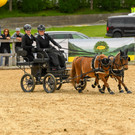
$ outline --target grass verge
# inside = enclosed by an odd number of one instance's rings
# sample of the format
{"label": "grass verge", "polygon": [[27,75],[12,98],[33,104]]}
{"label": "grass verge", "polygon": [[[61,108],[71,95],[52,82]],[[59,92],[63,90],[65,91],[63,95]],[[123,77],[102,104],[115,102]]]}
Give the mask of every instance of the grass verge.
{"label": "grass verge", "polygon": [[[80,32],[90,37],[107,37],[105,36],[106,32],[106,25],[96,25],[94,26],[74,26],[60,27],[56,27],[46,28],[46,31],[75,31]],[[37,29],[32,29],[32,34],[37,33]],[[15,31],[16,30],[10,30],[10,35],[12,35]],[[24,32],[21,28],[21,32],[24,33]]]}

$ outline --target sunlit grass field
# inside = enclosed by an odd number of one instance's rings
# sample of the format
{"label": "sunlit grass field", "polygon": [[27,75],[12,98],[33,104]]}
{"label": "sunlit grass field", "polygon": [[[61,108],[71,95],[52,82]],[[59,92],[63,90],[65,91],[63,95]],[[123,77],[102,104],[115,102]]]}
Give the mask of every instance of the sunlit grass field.
{"label": "sunlit grass field", "polygon": [[[46,31],[75,31],[80,32],[90,37],[107,37],[105,36],[106,32],[106,25],[96,25],[94,26],[74,26],[60,27],[56,27],[46,28]],[[32,29],[32,33],[34,36],[34,33],[37,33],[37,29]],[[15,31],[16,30],[10,30],[10,35],[12,35]],[[21,29],[21,32],[24,33],[23,29]]]}

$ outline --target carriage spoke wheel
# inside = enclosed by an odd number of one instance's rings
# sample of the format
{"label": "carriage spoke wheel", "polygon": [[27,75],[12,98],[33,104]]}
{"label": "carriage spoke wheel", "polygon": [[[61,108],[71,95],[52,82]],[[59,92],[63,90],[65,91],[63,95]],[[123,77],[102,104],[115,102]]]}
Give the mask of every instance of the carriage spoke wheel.
{"label": "carriage spoke wheel", "polygon": [[53,93],[56,89],[56,80],[54,76],[55,75],[53,75],[49,73],[47,74],[46,74],[43,80],[43,86],[44,90],[48,93]]}
{"label": "carriage spoke wheel", "polygon": [[56,90],[60,90],[61,86],[62,88],[62,82],[61,84],[62,80],[61,77],[58,81],[57,79]]}
{"label": "carriage spoke wheel", "polygon": [[84,89],[85,89],[87,84],[87,80],[85,79],[81,79],[78,85],[75,80],[74,87],[80,94]]}
{"label": "carriage spoke wheel", "polygon": [[33,92],[33,91],[35,87],[35,81],[33,76],[29,74],[27,74],[23,75],[23,77],[21,79],[21,87],[24,92]]}

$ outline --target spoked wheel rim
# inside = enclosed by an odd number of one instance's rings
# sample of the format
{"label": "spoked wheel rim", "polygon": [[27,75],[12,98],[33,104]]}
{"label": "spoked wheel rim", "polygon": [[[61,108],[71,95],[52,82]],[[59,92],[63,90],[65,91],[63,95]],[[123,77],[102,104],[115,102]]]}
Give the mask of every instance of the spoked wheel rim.
{"label": "spoked wheel rim", "polygon": [[59,82],[56,86],[56,90],[60,90],[60,89],[62,86],[61,82],[60,84]]}
{"label": "spoked wheel rim", "polygon": [[21,80],[21,87],[24,92],[33,92],[33,91],[35,87],[35,81],[33,76],[29,74],[25,74],[25,76],[24,74]]}
{"label": "spoked wheel rim", "polygon": [[60,90],[61,86],[62,88],[62,82],[61,84],[62,80],[61,78],[57,80],[56,89],[56,90]]}
{"label": "spoked wheel rim", "polygon": [[82,79],[82,81],[81,79],[78,85],[75,80],[74,84],[74,88],[79,92],[83,91],[86,87],[87,83],[87,80],[86,79]]}
{"label": "spoked wheel rim", "polygon": [[56,89],[56,80],[54,76],[55,75],[53,75],[49,73],[47,74],[46,74],[43,80],[43,86],[44,90],[48,93],[53,93]]}

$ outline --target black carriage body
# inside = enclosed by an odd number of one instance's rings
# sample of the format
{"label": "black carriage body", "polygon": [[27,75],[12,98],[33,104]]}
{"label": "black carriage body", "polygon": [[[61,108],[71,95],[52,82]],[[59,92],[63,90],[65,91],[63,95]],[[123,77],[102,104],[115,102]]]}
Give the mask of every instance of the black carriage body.
{"label": "black carriage body", "polygon": [[[18,61],[17,62],[17,66],[24,71],[25,74],[24,75],[21,80],[21,86],[23,91],[26,92],[32,92],[34,89],[36,87],[32,85],[38,85],[43,84],[44,89],[47,93],[51,93],[55,91],[55,89],[58,90],[60,89],[63,83],[67,83],[68,81],[69,74],[69,70],[65,68],[65,69],[58,70],[54,68],[50,67],[49,58],[50,57],[46,58],[42,57],[43,58],[37,58],[30,62],[24,62],[24,59],[22,62]],[[28,68],[28,66],[31,70],[31,74],[29,74],[26,72],[26,68]],[[46,87],[46,86],[48,83],[51,90],[49,91]],[[24,87],[25,84],[28,88],[31,87],[31,89],[30,90]],[[49,80],[45,80],[49,78],[52,78],[48,81]],[[24,85],[23,82],[26,82]],[[29,75],[29,79],[28,77]]]}

